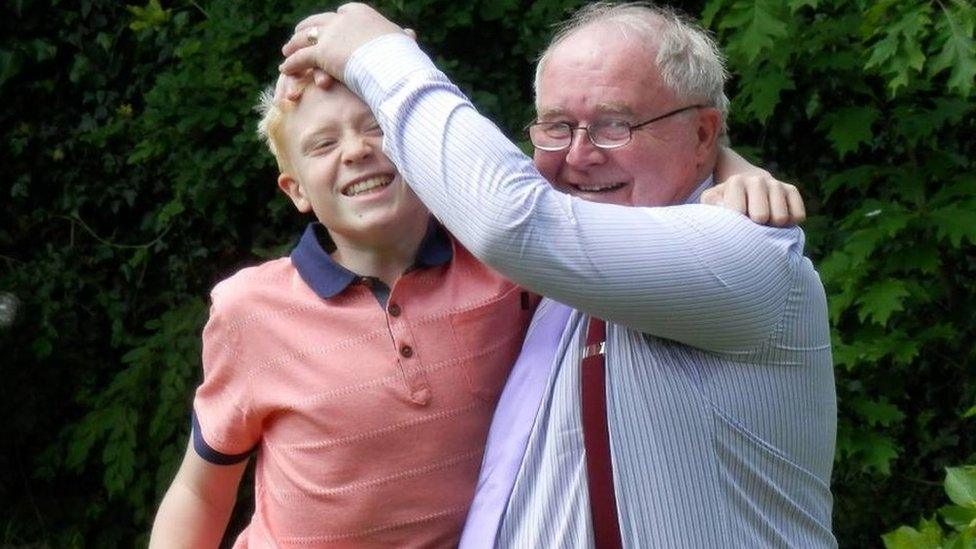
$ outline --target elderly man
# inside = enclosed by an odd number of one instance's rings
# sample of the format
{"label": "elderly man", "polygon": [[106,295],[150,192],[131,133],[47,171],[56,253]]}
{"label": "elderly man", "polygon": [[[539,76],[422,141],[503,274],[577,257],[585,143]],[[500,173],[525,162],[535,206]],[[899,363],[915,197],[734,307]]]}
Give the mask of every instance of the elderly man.
{"label": "elderly man", "polygon": [[537,120],[530,128],[535,167],[484,118],[400,29],[363,4],[306,19],[286,47],[283,72],[294,75],[318,66],[359,93],[379,117],[390,157],[424,202],[476,256],[508,277],[552,299],[541,304],[495,416],[479,488],[462,545],[516,547],[679,547],[832,546],[830,478],[836,426],[836,407],[824,291],[812,264],[804,256],[801,229],[762,227],[724,209],[698,205],[652,208],[694,202],[710,184],[725,113],[724,73],[716,47],[704,32],[666,10],[640,5],[599,5],[583,10],[559,33],[540,62],[537,74]]}

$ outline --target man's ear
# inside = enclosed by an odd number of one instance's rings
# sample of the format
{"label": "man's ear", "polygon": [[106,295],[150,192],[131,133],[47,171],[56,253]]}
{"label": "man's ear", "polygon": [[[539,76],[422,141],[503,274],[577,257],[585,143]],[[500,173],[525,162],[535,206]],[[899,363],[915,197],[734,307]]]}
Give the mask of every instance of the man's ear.
{"label": "man's ear", "polygon": [[715,153],[722,126],[721,115],[720,111],[715,108],[709,107],[700,109],[699,110],[698,122],[696,135],[697,139],[697,147],[696,154],[700,161],[705,161]]}
{"label": "man's ear", "polygon": [[297,209],[303,213],[308,213],[311,209],[311,205],[307,197],[301,184],[288,173],[281,173],[278,178],[278,186],[292,201]]}

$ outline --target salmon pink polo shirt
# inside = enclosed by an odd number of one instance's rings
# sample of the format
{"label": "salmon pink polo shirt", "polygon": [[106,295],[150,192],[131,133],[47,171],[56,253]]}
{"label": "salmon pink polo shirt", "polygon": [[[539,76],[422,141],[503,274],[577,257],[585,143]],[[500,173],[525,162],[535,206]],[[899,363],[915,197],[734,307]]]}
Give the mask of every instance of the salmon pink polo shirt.
{"label": "salmon pink polo shirt", "polygon": [[433,222],[419,250],[416,262],[390,289],[377,280],[358,276],[334,262],[320,242],[327,241],[322,225],[311,224],[290,256],[242,270],[213,288],[210,318],[203,334],[203,381],[194,398],[194,446],[200,457],[217,464],[237,463],[256,451],[255,513],[234,547],[455,547],[473,494],[494,405],[518,352],[537,300],[480,263]]}

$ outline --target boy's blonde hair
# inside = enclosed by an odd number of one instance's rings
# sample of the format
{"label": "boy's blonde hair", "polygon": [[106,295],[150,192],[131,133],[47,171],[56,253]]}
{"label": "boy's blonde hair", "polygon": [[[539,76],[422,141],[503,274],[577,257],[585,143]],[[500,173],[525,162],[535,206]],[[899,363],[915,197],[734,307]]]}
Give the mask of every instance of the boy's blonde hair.
{"label": "boy's blonde hair", "polygon": [[280,172],[291,172],[289,160],[286,151],[283,130],[285,117],[295,104],[286,100],[279,104],[274,101],[274,86],[266,88],[260,95],[258,103],[254,109],[262,116],[257,127],[257,132],[262,141],[267,145],[270,151],[275,158]]}

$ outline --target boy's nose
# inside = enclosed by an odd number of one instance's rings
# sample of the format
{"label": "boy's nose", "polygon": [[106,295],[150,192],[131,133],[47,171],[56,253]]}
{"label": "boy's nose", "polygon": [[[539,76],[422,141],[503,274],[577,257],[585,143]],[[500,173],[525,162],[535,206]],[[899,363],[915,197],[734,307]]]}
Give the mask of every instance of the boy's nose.
{"label": "boy's nose", "polygon": [[372,154],[373,150],[373,145],[367,137],[355,137],[348,140],[344,147],[343,156],[344,163],[352,163],[360,161]]}

